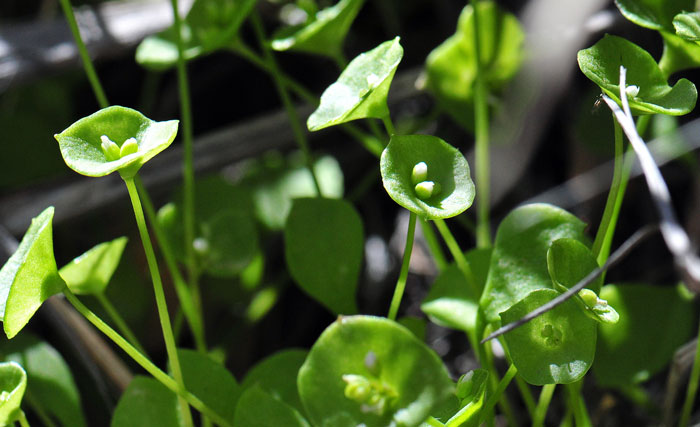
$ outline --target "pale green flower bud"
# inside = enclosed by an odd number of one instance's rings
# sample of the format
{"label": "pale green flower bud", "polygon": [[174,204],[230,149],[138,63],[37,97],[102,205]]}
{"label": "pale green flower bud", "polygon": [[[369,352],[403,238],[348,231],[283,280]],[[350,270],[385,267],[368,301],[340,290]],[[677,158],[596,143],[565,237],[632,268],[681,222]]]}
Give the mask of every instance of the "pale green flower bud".
{"label": "pale green flower bud", "polygon": [[120,151],[120,157],[124,157],[128,155],[133,154],[137,152],[139,147],[138,146],[136,139],[132,137],[132,138],[127,139],[122,145]]}
{"label": "pale green flower bud", "polygon": [[424,200],[428,199],[433,196],[439,194],[441,188],[439,184],[432,181],[423,181],[415,186],[416,195],[421,199]]}
{"label": "pale green flower bud", "polygon": [[120,152],[119,146],[110,139],[105,135],[101,135],[101,147],[103,152],[105,156],[108,161],[113,161],[117,160],[121,157]]}
{"label": "pale green flower bud", "polygon": [[590,308],[594,307],[597,303],[598,305],[599,300],[595,292],[589,289],[583,288],[585,289],[580,290],[578,294],[583,300],[586,305]]}
{"label": "pale green flower bud", "polygon": [[416,185],[426,180],[428,175],[428,168],[426,162],[420,162],[415,165],[413,169],[411,178],[414,185]]}

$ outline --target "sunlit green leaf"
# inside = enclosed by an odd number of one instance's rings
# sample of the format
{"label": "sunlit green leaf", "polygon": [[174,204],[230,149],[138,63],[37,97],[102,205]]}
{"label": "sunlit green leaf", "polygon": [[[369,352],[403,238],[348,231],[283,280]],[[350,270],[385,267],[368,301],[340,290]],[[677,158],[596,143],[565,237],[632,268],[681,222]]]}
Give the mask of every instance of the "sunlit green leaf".
{"label": "sunlit green leaf", "polygon": [[[564,238],[553,241],[547,252],[547,265],[550,276],[553,282],[560,286],[560,291],[563,291],[574,286],[581,280],[598,267],[595,257],[589,248],[580,241],[572,238]],[[599,292],[603,282],[603,277],[598,277],[594,282],[586,287],[597,293]]]}
{"label": "sunlit green leaf", "polygon": [[304,415],[304,410],[297,387],[297,378],[299,370],[304,362],[308,353],[306,350],[296,349],[287,349],[278,352],[268,357],[255,365],[249,370],[241,383],[241,388],[246,389],[256,386],[276,399],[285,403]]}
{"label": "sunlit green leaf", "polygon": [[249,427],[267,427],[274,426],[297,427],[310,427],[309,424],[298,411],[284,402],[272,396],[256,384],[248,389],[244,390],[235,409],[236,419],[237,425]]}
{"label": "sunlit green leaf", "polygon": [[0,425],[10,425],[18,418],[21,410],[20,405],[26,389],[27,383],[27,376],[23,368],[18,364],[14,362],[5,362],[0,364]]}
{"label": "sunlit green leaf", "polygon": [[[178,120],[158,122],[149,119],[136,110],[118,106],[111,106],[103,109],[74,123],[64,131],[54,136],[58,142],[63,159],[70,168],[83,175],[98,177],[117,171],[125,178],[133,177],[143,164],[169,146],[175,138],[178,127]],[[126,142],[135,140],[138,147],[137,152],[111,160],[102,148],[103,136],[107,138],[120,147]]]}
{"label": "sunlit green leaf", "polygon": [[678,71],[700,67],[700,44],[686,40],[674,34],[663,31],[661,34],[664,41],[664,47],[662,56],[659,62],[659,66],[666,75],[670,75]]}
{"label": "sunlit green leaf", "polygon": [[357,312],[355,293],[363,257],[364,238],[362,220],[351,204],[341,200],[315,198],[317,199],[295,199],[285,230],[285,254],[290,273],[300,287],[312,297],[337,314],[352,314]]}
{"label": "sunlit green leaf", "polygon": [[694,41],[700,40],[700,12],[687,12],[685,13],[680,13],[673,18],[673,24],[676,34],[685,40]]}
{"label": "sunlit green leaf", "polygon": [[654,59],[648,52],[631,42],[616,36],[607,35],[590,48],[579,51],[578,56],[579,65],[583,73],[596,84],[610,97],[619,103],[620,99],[619,78],[620,66],[624,66],[627,70],[627,76],[628,98],[633,114],[652,114],[657,113],[673,115],[683,115],[692,111],[697,100],[697,91],[694,84],[686,79],[679,79],[673,87],[669,86],[665,76]]}
{"label": "sunlit green leaf", "polygon": [[615,4],[623,15],[629,20],[643,27],[655,30],[663,30],[673,32],[673,19],[678,13],[695,10],[695,0],[615,0]]}
{"label": "sunlit green leaf", "polygon": [[486,389],[488,377],[488,372],[484,369],[477,369],[468,372],[459,379],[456,393],[461,403],[459,411],[446,422],[445,427],[468,427],[477,426],[480,416],[480,411],[483,405]]}
{"label": "sunlit green leaf", "polygon": [[53,251],[52,221],[55,208],[49,207],[33,220],[29,228],[25,234],[17,250],[9,259],[0,271],[0,317],[2,318],[4,330],[8,338],[14,337],[28,322],[44,301],[53,295],[62,292],[65,287],[65,283],[58,273]]}
{"label": "sunlit green leaf", "polygon": [[112,416],[111,427],[176,427],[184,425],[179,415],[177,395],[155,379],[139,376],[135,376],[120,398]]}
{"label": "sunlit green leaf", "polygon": [[307,122],[309,130],[314,131],[353,120],[365,118],[385,118],[389,116],[389,112],[387,104],[387,96],[394,74],[403,55],[403,49],[399,42],[399,36],[395,39],[385,42],[370,51],[364,53],[353,59],[341,74],[337,81],[328,87],[321,96],[319,107],[312,113]]}
{"label": "sunlit green leaf", "polygon": [[128,239],[125,237],[121,237],[108,242],[102,243],[92,248],[69,263],[60,269],[59,273],[66,283],[71,292],[78,294],[90,294],[103,293],[120,261],[123,251]]}
{"label": "sunlit green leaf", "polygon": [[364,425],[368,427],[395,425],[408,426],[418,426],[443,402],[453,396],[454,386],[438,356],[410,332],[391,320],[368,316],[342,316],[328,327],[315,343],[299,373],[298,386],[301,399],[312,424],[338,427]]}

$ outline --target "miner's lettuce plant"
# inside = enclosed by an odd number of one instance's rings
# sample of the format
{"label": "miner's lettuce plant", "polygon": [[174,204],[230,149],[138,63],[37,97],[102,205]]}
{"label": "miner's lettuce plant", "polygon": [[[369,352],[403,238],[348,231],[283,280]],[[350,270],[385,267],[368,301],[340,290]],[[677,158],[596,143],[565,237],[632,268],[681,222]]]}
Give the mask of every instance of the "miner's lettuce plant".
{"label": "miner's lettuce plant", "polygon": [[[98,178],[118,171],[127,188],[152,281],[168,362],[167,371],[154,364],[105,292],[128,244],[125,236],[98,244],[59,269],[54,258],[51,206],[35,218],[15,252],[0,271],[0,314],[9,343],[1,348],[6,363],[0,364],[0,423],[28,424],[25,410],[46,422],[69,426],[86,425],[78,392],[64,359],[50,346],[22,330],[45,300],[59,293],[143,369],[123,392],[111,418],[111,426],[214,424],[224,426],[474,426],[493,423],[499,406],[510,423],[517,422],[504,390],[514,378],[534,425],[542,426],[557,385],[565,385],[567,409],[578,425],[591,424],[581,390],[584,377],[592,370],[600,386],[629,391],[666,367],[675,350],[690,337],[693,312],[689,297],[679,288],[607,283],[601,271],[608,260],[632,162],[625,160],[621,129],[615,132],[615,173],[601,222],[597,229],[559,207],[542,203],[519,206],[502,218],[492,241],[489,209],[489,114],[498,111],[497,98],[517,72],[524,57],[523,34],[516,17],[489,1],[473,1],[462,11],[455,33],[427,57],[424,81],[440,109],[476,137],[475,181],[462,149],[436,136],[404,131],[409,127],[394,124],[387,99],[405,50],[398,35],[346,62],[343,43],[364,1],[342,0],[320,11],[313,1],[299,1],[294,7],[306,16],[305,22],[275,30],[269,38],[253,0],[196,0],[184,20],[177,17],[172,27],[141,42],[135,60],[152,71],[178,67],[182,120],[153,121],[132,108],[108,105],[91,64],[85,65],[102,108],[54,135],[66,165],[80,174]],[[192,126],[185,63],[222,49],[236,52],[270,75],[287,114],[300,152],[289,154],[272,153],[241,163],[236,183],[217,176],[194,179],[190,143],[185,142],[184,184],[171,201],[156,209],[137,173],[148,161],[171,145],[178,134],[191,143]],[[698,91],[687,78],[669,84],[670,73],[700,64],[700,21],[688,1],[616,1],[625,18],[661,33],[667,48],[659,63],[643,48],[611,34],[577,55],[581,71],[616,103],[628,100],[642,134],[651,114],[685,115],[694,109]],[[256,323],[276,303],[278,292],[266,269],[270,238],[282,243],[288,278],[336,318],[308,349],[284,349],[255,364],[239,382],[227,369],[206,332],[200,286],[232,282],[250,297],[244,319]],[[373,183],[409,217],[403,257],[385,317],[365,314],[356,293],[361,283],[365,238],[364,217],[345,193],[342,169],[336,159],[311,152],[306,133],[338,126],[378,158]],[[451,376],[444,361],[424,341],[425,321],[403,316],[402,305],[418,223],[440,270],[419,307],[432,323],[464,332],[481,368]],[[319,97],[285,74],[274,58],[281,51],[331,57],[343,70]],[[183,348],[172,327],[151,232],[155,238],[195,348]],[[499,338],[509,368],[500,373],[486,335],[570,294],[569,298]],[[466,213],[477,200],[476,248],[464,251],[445,220]],[[84,305],[79,297],[95,297],[119,333]],[[316,107],[304,124],[290,95],[294,93]],[[247,46],[238,32],[250,22],[261,53]],[[697,376],[692,378],[682,423],[691,409]],[[626,85],[619,82],[620,65],[630,71]],[[542,386],[537,403],[529,385]],[[71,7],[64,8],[75,30]],[[446,247],[453,261],[449,264],[442,248]]]}

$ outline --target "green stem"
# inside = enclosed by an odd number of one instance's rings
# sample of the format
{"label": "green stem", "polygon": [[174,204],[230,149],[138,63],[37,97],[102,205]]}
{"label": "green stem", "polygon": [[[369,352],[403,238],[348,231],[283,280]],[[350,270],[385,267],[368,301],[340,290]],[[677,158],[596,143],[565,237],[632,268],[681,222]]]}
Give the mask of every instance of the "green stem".
{"label": "green stem", "polygon": [[199,292],[195,292],[191,293],[177,265],[173,251],[170,245],[170,242],[159,224],[153,204],[147,191],[140,178],[137,175],[134,180],[144,208],[147,217],[153,231],[171,277],[183,312],[187,320],[193,335],[197,350],[202,353],[206,353],[207,346],[206,346],[204,322],[200,296]]}
{"label": "green stem", "polygon": [[434,231],[432,227],[429,222],[422,218],[421,217],[420,223],[424,238],[430,250],[432,256],[436,264],[438,271],[442,271],[447,265],[446,257],[438,241]]}
{"label": "green stem", "polygon": [[547,411],[556,387],[556,384],[547,384],[542,387],[540,394],[539,399],[533,419],[533,427],[540,427],[544,426],[544,421],[546,417]]}
{"label": "green stem", "polygon": [[529,384],[519,376],[516,376],[515,381],[527,410],[531,418],[534,418],[536,410],[536,406]]}
{"label": "green stem", "polygon": [[390,114],[385,115],[387,116],[382,117],[382,121],[388,134],[390,138],[394,135],[396,134],[395,127],[391,119]]}
{"label": "green stem", "polygon": [[114,322],[119,330],[141,353],[145,354],[147,353],[127,324],[116,309],[111,303],[103,292],[94,294],[94,296],[102,306],[107,313]]}
{"label": "green stem", "polygon": [[30,425],[28,421],[24,412],[25,411],[20,410],[19,413],[18,420],[20,424],[21,427],[30,427]]}
{"label": "green stem", "polygon": [[396,284],[395,291],[391,303],[388,318],[395,321],[398,311],[404,291],[408,274],[411,254],[413,245],[417,215],[410,211],[409,217],[409,221],[406,242],[400,274]]}
{"label": "green stem", "polygon": [[[143,211],[137,190],[133,179],[124,179],[126,184],[133,208],[137,224],[147,260],[152,279],[156,302],[167,353],[173,375],[179,386],[184,390],[184,382],[178,356],[164,292],[160,274],[149,234],[147,229]],[[189,407],[185,402],[181,402],[180,408],[186,426],[192,426],[192,419]]]}
{"label": "green stem", "polygon": [[684,427],[688,425],[698,388],[698,383],[700,379],[700,326],[698,329],[698,339],[690,377],[686,391],[686,395],[683,406],[679,426]]}
{"label": "green stem", "polygon": [[277,90],[288,116],[293,133],[297,143],[303,154],[308,169],[311,174],[318,196],[323,197],[320,184],[313,166],[313,161],[305,131],[302,129],[300,120],[297,112],[287,90],[286,86],[280,77],[279,69],[274,56],[267,45],[263,25],[258,14],[255,10],[251,15],[251,21],[262,50],[265,62],[269,65],[269,71],[273,78]]}
{"label": "green stem", "polygon": [[69,0],[60,0],[61,5],[67,20],[74,39],[86,73],[100,108],[105,108],[109,106],[109,104],[103,88],[101,85],[93,64],[88,53],[84,42],[80,34],[79,28],[72,8]]}
{"label": "green stem", "polygon": [[443,219],[436,219],[433,221],[447,246],[458,267],[462,272],[474,296],[475,300],[479,299],[481,294],[481,290],[478,285],[468,262],[465,256],[453,235],[450,231]]}
{"label": "green stem", "polygon": [[433,417],[431,417],[426,420],[426,424],[429,426],[434,427],[443,427],[446,425],[441,422]]}
{"label": "green stem", "polygon": [[179,383],[156,366],[146,357],[137,350],[125,339],[115,331],[90,310],[69,290],[66,287],[63,292],[67,300],[73,305],[76,310],[106,336],[110,339],[147,372],[169,389],[183,398],[193,407],[211,419],[216,423],[222,426],[231,427],[231,424],[201,401],[200,399],[190,393]]}
{"label": "green stem", "polygon": [[517,373],[517,369],[515,365],[511,364],[508,370],[499,383],[493,394],[491,394],[486,402],[482,408],[482,413],[479,424],[483,421],[484,414],[492,411],[495,406],[500,400],[503,393],[513,378]]}
{"label": "green stem", "polygon": [[580,391],[581,385],[581,381],[575,383],[567,384],[565,387],[569,395],[569,406],[572,408],[575,421],[577,427],[588,427],[592,426],[584,400],[582,398]]}

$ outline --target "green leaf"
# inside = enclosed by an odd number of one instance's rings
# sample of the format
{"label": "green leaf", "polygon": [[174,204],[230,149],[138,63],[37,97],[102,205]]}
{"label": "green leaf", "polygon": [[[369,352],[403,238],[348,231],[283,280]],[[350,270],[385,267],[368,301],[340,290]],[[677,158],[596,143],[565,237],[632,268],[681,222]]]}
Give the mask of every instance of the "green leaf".
{"label": "green leaf", "polygon": [[601,297],[605,299],[619,311],[620,319],[616,325],[601,324],[593,372],[599,384],[605,386],[624,386],[645,381],[665,368],[678,348],[692,338],[695,319],[693,302],[685,296],[681,286],[653,286],[645,284],[621,284],[619,285],[606,285],[601,292]]}
{"label": "green leaf", "polygon": [[18,364],[14,362],[5,362],[0,364],[0,425],[10,425],[18,418],[21,411],[20,405],[27,385],[27,377],[23,368]]}
{"label": "green leaf", "polygon": [[59,270],[60,276],[65,280],[66,284],[71,291],[76,294],[95,294],[104,292],[110,280],[120,261],[124,249],[128,240],[126,237],[120,237],[109,242],[105,242],[97,245],[78,257],[74,259]]}
{"label": "green leaf", "polygon": [[388,319],[368,316],[342,316],[323,332],[312,348],[299,373],[298,382],[299,393],[312,425],[338,427],[364,425],[368,427],[393,425],[418,426],[441,404],[453,396],[454,386],[442,362],[437,355],[405,328]]}
{"label": "green leaf", "polygon": [[397,319],[397,323],[404,327],[410,331],[420,340],[424,342],[426,337],[427,322],[425,319],[411,316],[405,316]]}
{"label": "green leaf", "polygon": [[[384,187],[392,199],[403,207],[427,219],[449,218],[458,215],[471,206],[475,195],[474,183],[471,179],[469,166],[465,158],[458,150],[439,138],[428,135],[394,135],[382,154],[380,162],[381,173]],[[422,197],[413,178],[413,169],[421,162],[426,163],[428,180],[437,185],[429,197]]]}
{"label": "green leaf", "polygon": [[363,258],[364,236],[361,218],[352,205],[342,200],[324,199],[309,199],[295,199],[285,230],[285,256],[290,273],[300,287],[312,297],[337,314],[356,314],[355,292]]}
{"label": "green leaf", "polygon": [[469,427],[478,425],[480,411],[483,405],[486,389],[488,377],[488,372],[484,369],[476,369],[464,374],[458,381],[456,394],[461,403],[461,407],[459,411],[446,422],[445,427]]}
{"label": "green leaf", "polygon": [[[474,331],[478,306],[478,296],[474,295],[465,280],[463,273],[454,263],[443,270],[433,283],[429,292],[421,305],[421,310],[435,323],[442,326],[464,331]],[[475,249],[465,254],[476,279],[479,289],[484,289],[491,255],[491,249]]]}
{"label": "green leaf", "polygon": [[314,17],[309,19],[306,24],[300,27],[285,28],[273,36],[271,44],[272,48],[278,51],[288,50],[306,52],[315,54],[326,55],[332,58],[342,58],[342,44],[351,25],[363,4],[364,0],[340,0],[337,4],[317,12]]}
{"label": "green leaf", "polygon": [[678,13],[695,10],[695,0],[615,0],[615,4],[623,15],[629,20],[643,27],[655,30],[673,31],[673,19]]}
{"label": "green leaf", "polygon": [[308,119],[307,124],[309,130],[316,131],[331,126],[363,118],[385,118],[389,116],[389,112],[387,104],[387,94],[395,72],[403,55],[403,49],[399,42],[399,36],[395,39],[385,42],[373,49],[360,55],[353,59],[341,74],[337,81],[328,87],[321,96],[319,107],[314,111]]}
{"label": "green leaf", "polygon": [[259,386],[255,385],[243,391],[235,410],[237,425],[249,427],[267,427],[271,426],[300,427],[310,427],[309,424],[298,411],[277,398],[262,390]]}
{"label": "green leaf", "polygon": [[[598,265],[595,257],[589,248],[578,240],[570,238],[562,238],[552,242],[547,252],[547,267],[550,276],[555,285],[559,285],[559,291],[565,291],[574,286],[591,272],[596,269]],[[603,278],[599,276],[596,280],[586,287],[598,293],[603,283]]]}
{"label": "green leaf", "polygon": [[4,330],[8,338],[13,338],[28,322],[44,301],[53,295],[63,291],[65,283],[58,273],[53,251],[52,222],[54,207],[48,207],[40,215],[33,219],[17,250],[9,259],[0,271],[0,318],[2,318]]}
{"label": "green leaf", "polygon": [[664,47],[662,56],[659,62],[659,67],[666,75],[670,75],[678,71],[700,67],[700,45],[695,42],[688,41],[674,34],[663,31],[661,33],[664,43]]}
{"label": "green leaf", "polygon": [[[524,380],[535,385],[572,383],[582,378],[591,366],[595,354],[597,322],[587,316],[573,300],[567,300],[562,304],[504,335],[505,340],[513,363]],[[552,289],[539,289],[531,292],[523,299],[500,314],[502,323],[506,324],[517,320],[558,296],[558,292]]]}
{"label": "green leaf", "polygon": [[673,24],[676,34],[685,40],[694,41],[700,41],[700,12],[687,12],[685,13],[680,13],[673,18]]}
{"label": "green leaf", "polygon": [[[248,16],[257,0],[196,0],[184,21],[181,34],[184,46],[184,57],[186,61],[192,60],[217,50],[235,45],[237,41],[239,28]],[[173,26],[157,34],[145,38],[138,46],[136,52],[136,61],[145,68],[156,70],[165,70],[172,67],[176,64],[178,57],[175,28]]]}
{"label": "green leaf", "polygon": [[240,392],[240,387],[231,373],[223,366],[205,355],[193,350],[178,349],[178,356],[181,364],[183,379],[187,390],[204,402],[211,410],[233,425],[236,405]]}
{"label": "green leaf", "polygon": [[555,206],[544,204],[532,204],[517,208],[509,213],[501,223],[497,232],[486,286],[482,294],[480,303],[488,322],[500,322],[499,314],[527,296],[533,290],[553,287],[547,267],[547,252],[553,241],[563,238],[570,238],[581,241],[586,241],[583,231],[586,225],[573,215]]}
{"label": "green leaf", "polygon": [[287,349],[278,352],[266,358],[251,368],[246,374],[241,384],[241,389],[245,390],[255,386],[259,387],[263,391],[279,401],[283,402],[296,410],[302,415],[305,413],[297,387],[297,378],[299,370],[306,359],[308,351],[299,349]]}
{"label": "green leaf", "polygon": [[[431,52],[426,61],[427,87],[435,96],[445,111],[457,121],[468,129],[473,129],[474,111],[473,107],[474,85],[477,74],[477,60],[474,45],[474,9],[470,4],[462,10],[456,32]],[[482,74],[489,93],[495,93],[502,89],[516,73],[524,57],[522,48],[524,34],[515,16],[502,10],[498,5],[490,1],[477,2],[479,17],[479,36]]]}
{"label": "green leaf", "polygon": [[110,427],[175,427],[184,425],[179,415],[177,395],[154,379],[136,375],[122,395],[114,411]]}
{"label": "green leaf", "polygon": [[3,343],[2,352],[5,356],[5,360],[16,362],[25,368],[27,376],[27,392],[38,405],[48,414],[56,418],[65,427],[81,427],[86,425],[81,404],[79,393],[68,365],[59,352],[50,345],[27,332],[26,331],[12,340]]}
{"label": "green leaf", "polygon": [[620,65],[627,69],[627,87],[636,86],[638,90],[637,95],[627,97],[633,114],[651,114],[658,113],[672,115],[685,115],[694,109],[697,98],[697,91],[693,83],[685,79],[679,79],[673,87],[669,86],[665,76],[651,55],[645,50],[631,42],[616,36],[607,35],[590,48],[579,51],[578,60],[582,72],[616,102],[620,103],[619,76]]}
{"label": "green leaf", "polygon": [[[66,164],[75,171],[84,175],[98,177],[117,171],[126,179],[133,177],[141,167],[146,162],[169,146],[175,138],[178,127],[178,120],[158,122],[149,119],[136,110],[119,106],[112,106],[101,110],[76,122],[59,134],[54,135],[59,144],[61,153]],[[102,136],[105,136],[119,146],[131,138],[135,139],[138,146],[138,152],[110,161],[102,147]]]}
{"label": "green leaf", "polygon": [[208,274],[218,277],[233,277],[241,273],[259,252],[258,235],[255,222],[248,213],[239,209],[228,209],[221,212],[200,225],[202,235],[195,242],[204,247],[198,253],[202,259],[202,267]]}

